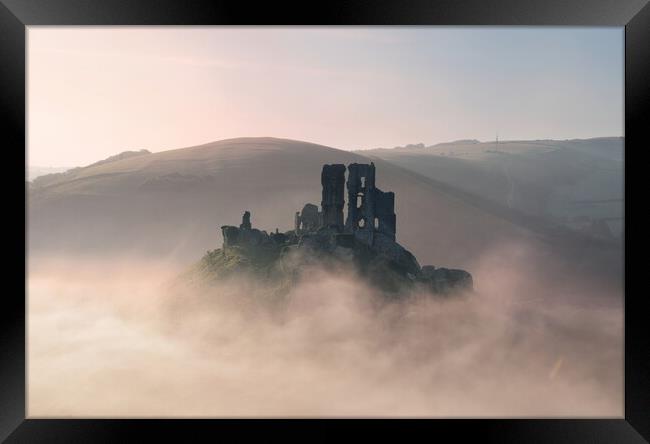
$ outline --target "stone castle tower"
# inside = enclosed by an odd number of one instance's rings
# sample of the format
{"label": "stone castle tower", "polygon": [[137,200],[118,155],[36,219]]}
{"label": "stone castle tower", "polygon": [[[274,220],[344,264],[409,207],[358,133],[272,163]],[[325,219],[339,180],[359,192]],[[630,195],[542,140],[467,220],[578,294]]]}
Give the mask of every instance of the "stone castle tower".
{"label": "stone castle tower", "polygon": [[[347,168],[348,176],[346,184],[345,176],[346,168],[343,164],[327,164],[323,166],[321,176],[322,191],[321,212],[312,204],[307,204],[302,212],[296,213],[295,228],[296,233],[311,231],[323,227],[334,229],[340,233],[353,235],[357,239],[369,245],[373,244],[375,233],[380,233],[395,242],[396,226],[396,216],[394,210],[394,204],[395,196],[393,192],[384,192],[375,186],[375,163],[365,164],[352,163]],[[347,217],[344,224],[345,188],[347,188]]]}

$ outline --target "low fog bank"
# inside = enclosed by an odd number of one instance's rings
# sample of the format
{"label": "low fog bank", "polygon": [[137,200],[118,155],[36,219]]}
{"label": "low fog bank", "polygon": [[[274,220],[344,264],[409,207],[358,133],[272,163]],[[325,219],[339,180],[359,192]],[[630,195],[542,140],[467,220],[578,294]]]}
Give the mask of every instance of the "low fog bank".
{"label": "low fog bank", "polygon": [[232,281],[209,291],[169,292],[169,283],[185,266],[168,260],[154,260],[30,257],[28,285],[28,416],[33,417],[177,417],[250,416],[481,417],[524,416],[621,417],[623,413],[623,315],[621,290],[596,286],[580,280],[541,278],[526,247],[512,244],[478,257],[468,270],[474,275],[476,294],[438,300],[421,294],[401,303],[386,303],[375,291],[359,283],[354,276],[314,270],[291,291],[287,303],[275,311],[254,302],[258,289],[252,283]]}

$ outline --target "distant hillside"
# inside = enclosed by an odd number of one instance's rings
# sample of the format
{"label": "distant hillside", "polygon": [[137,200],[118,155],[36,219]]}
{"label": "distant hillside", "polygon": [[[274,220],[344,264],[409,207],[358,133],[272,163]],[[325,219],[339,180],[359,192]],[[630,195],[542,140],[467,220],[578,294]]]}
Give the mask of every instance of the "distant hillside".
{"label": "distant hillside", "polygon": [[91,167],[113,162],[134,157],[150,154],[152,153],[146,149],[142,149],[137,151],[125,151],[120,153],[116,155],[110,156],[107,158],[96,162],[89,165],[88,167]]}
{"label": "distant hillside", "polygon": [[28,166],[26,170],[27,181],[32,181],[38,177],[52,174],[64,172],[72,168],[70,167],[54,167],[32,166]]}
{"label": "distant hillside", "polygon": [[444,146],[455,145],[464,145],[477,144],[482,143],[478,140],[474,139],[462,139],[460,140],[440,143],[432,146],[432,148]]}
{"label": "distant hillside", "polygon": [[459,141],[418,148],[406,147],[362,151],[363,155],[382,159],[422,175],[440,184],[485,200],[536,219],[550,227],[555,226],[565,227],[580,233],[602,239],[621,240],[623,232],[623,194],[624,140],[620,137],[565,140],[503,141],[495,142]]}
{"label": "distant hillside", "polygon": [[136,151],[125,151],[96,162],[84,167],[78,167],[66,169],[56,169],[60,171],[52,171],[48,174],[40,175],[34,177],[32,184],[33,187],[43,187],[55,184],[60,182],[74,179],[77,175],[79,173],[85,169],[94,167],[100,165],[134,157],[150,154],[152,153],[145,149],[143,149]]}
{"label": "distant hillside", "polygon": [[[369,163],[371,159],[360,154],[309,143],[276,138],[240,138],[220,141],[203,145],[101,162],[61,175],[46,185],[30,189],[28,198],[29,254],[128,254],[168,256],[192,262],[221,244],[221,226],[238,222],[244,209],[251,211],[254,226],[268,230],[288,230],[293,226],[294,214],[308,201],[319,205],[321,197],[320,171],[324,163]],[[599,270],[599,275],[611,274],[620,277],[620,251],[591,241],[584,237],[542,230],[504,211],[503,207],[461,192],[443,183],[376,157],[377,185],[383,190],[396,192],[397,240],[425,263],[469,270],[473,274],[484,254],[507,245],[523,245],[544,263],[544,271],[558,281],[565,275],[583,270]],[[531,259],[525,266],[537,267],[537,259]]]}
{"label": "distant hillside", "polygon": [[436,147],[452,145],[467,144],[477,144],[482,142],[475,139],[463,139],[449,142],[445,142],[434,145],[427,146],[423,143],[413,144],[408,144],[404,146],[398,146],[391,148],[377,148],[369,150],[358,150],[360,153],[379,150],[400,150],[423,149],[427,148],[431,149]]}

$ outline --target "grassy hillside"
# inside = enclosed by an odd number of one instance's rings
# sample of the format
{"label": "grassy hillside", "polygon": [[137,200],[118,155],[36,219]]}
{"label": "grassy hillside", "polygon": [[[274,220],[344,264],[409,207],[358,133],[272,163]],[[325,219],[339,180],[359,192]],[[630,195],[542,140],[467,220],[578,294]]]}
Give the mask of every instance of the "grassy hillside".
{"label": "grassy hillside", "polygon": [[[240,223],[242,211],[251,210],[253,226],[270,231],[278,228],[282,231],[292,228],[294,215],[307,202],[320,204],[321,193],[320,174],[323,163],[370,162],[370,157],[310,143],[274,138],[240,138],[221,141],[198,146],[118,159],[75,170],[73,174],[43,186],[30,189],[28,200],[29,254],[129,254],[172,257],[192,262],[221,244],[220,225]],[[558,280],[561,273],[573,273],[574,269],[620,276],[620,251],[577,237],[540,230],[527,220],[514,218],[499,206],[466,193],[440,180],[433,180],[423,170],[417,173],[402,167],[399,158],[386,156],[387,161],[375,156],[378,188],[396,192],[397,240],[425,263],[474,271],[484,256],[507,245],[519,245],[536,256],[526,261],[526,266],[537,269],[542,262],[545,273]],[[468,176],[473,187],[478,176]],[[431,154],[422,153],[423,159]]]}
{"label": "grassy hillside", "polygon": [[363,151],[364,155],[385,160],[422,175],[432,180],[514,211],[534,218],[550,227],[562,226],[584,234],[603,239],[621,239],[623,231],[623,138],[599,138],[597,139],[557,141],[548,140],[491,142],[463,141],[426,147],[413,145],[401,148]]}

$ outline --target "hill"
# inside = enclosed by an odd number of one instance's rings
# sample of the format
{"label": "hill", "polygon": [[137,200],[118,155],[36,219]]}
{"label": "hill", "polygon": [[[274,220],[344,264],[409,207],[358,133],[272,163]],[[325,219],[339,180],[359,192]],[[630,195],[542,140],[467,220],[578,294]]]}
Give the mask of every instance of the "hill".
{"label": "hill", "polygon": [[[167,256],[192,261],[220,243],[220,227],[240,218],[244,210],[253,211],[254,225],[272,232],[276,227],[283,231],[292,228],[294,215],[305,202],[320,203],[321,183],[317,180],[323,163],[369,163],[369,157],[316,144],[276,138],[238,138],[186,148],[124,158],[79,169],[71,176],[29,190],[28,201],[29,254],[71,254]],[[444,184],[380,158],[374,162],[382,172],[377,185],[396,192],[396,203],[398,241],[424,262],[469,270],[473,274],[487,255],[513,244],[531,253],[525,266],[536,270],[541,262],[546,275],[558,281],[583,270],[589,276],[621,276],[621,251],[615,248],[570,235],[544,232],[501,213],[500,207],[487,205],[455,190]],[[508,267],[510,263],[522,266],[516,253],[498,256],[501,266]]]}
{"label": "hill", "polygon": [[624,154],[622,137],[580,140],[568,140],[504,141],[496,142],[460,141],[416,148],[412,145],[388,150],[382,149],[362,151],[364,155],[385,160],[434,180],[440,184],[503,207],[502,213],[512,213],[513,217],[529,216],[528,226],[534,224],[565,228],[600,239],[621,242],[623,233],[623,168]]}

